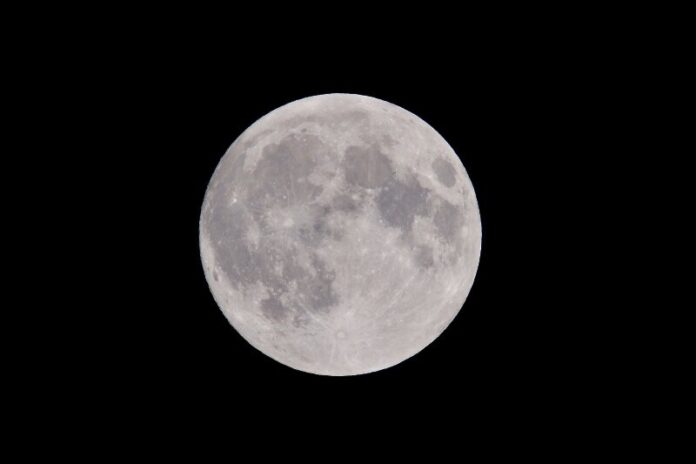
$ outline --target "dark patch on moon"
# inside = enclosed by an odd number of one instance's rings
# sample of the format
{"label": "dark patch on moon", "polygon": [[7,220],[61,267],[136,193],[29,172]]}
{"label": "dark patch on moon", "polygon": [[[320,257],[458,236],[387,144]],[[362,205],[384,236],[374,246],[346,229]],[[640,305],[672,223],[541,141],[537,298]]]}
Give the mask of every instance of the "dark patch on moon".
{"label": "dark patch on moon", "polygon": [[[326,264],[315,255],[311,256],[312,265],[310,270],[297,265],[292,257],[288,256],[283,261],[282,282],[294,283],[296,290],[288,293],[288,287],[282,283],[280,287],[273,287],[270,292],[272,296],[262,301],[262,309],[266,315],[275,320],[283,319],[293,313],[293,325],[300,326],[306,324],[308,319],[304,312],[325,312],[339,303],[339,297],[333,286],[336,276],[335,272],[327,268]],[[286,298],[286,304],[281,303],[278,298],[282,295]],[[268,285],[270,281],[261,279],[261,283]]]}
{"label": "dark patch on moon", "polygon": [[380,142],[382,146],[391,147],[395,146],[397,142],[390,135],[386,133],[385,133],[380,136]]}
{"label": "dark patch on moon", "polygon": [[331,202],[331,207],[337,211],[349,213],[354,212],[358,210],[358,203],[351,196],[344,194],[340,194],[335,196]]}
{"label": "dark patch on moon", "polygon": [[431,246],[425,245],[421,245],[416,248],[414,257],[417,265],[421,268],[425,269],[430,268],[434,266],[434,261],[433,250]]}
{"label": "dark patch on moon", "polygon": [[287,315],[287,308],[283,305],[281,301],[274,297],[270,297],[265,299],[261,301],[261,308],[263,313],[268,317],[274,320],[283,320]]}
{"label": "dark patch on moon", "polygon": [[392,176],[392,169],[390,159],[373,146],[368,148],[356,146],[350,146],[346,150],[343,162],[343,167],[345,174],[346,181],[350,184],[358,185],[367,188],[375,188],[381,186],[389,180]]}
{"label": "dark patch on moon", "polygon": [[448,187],[452,187],[456,182],[455,171],[453,166],[449,162],[444,160],[440,158],[436,158],[432,164],[432,168],[436,175],[438,179],[444,186]]}
{"label": "dark patch on moon", "polygon": [[249,184],[247,200],[252,207],[265,209],[274,206],[287,206],[309,202],[320,194],[323,188],[306,181],[308,177],[321,162],[328,157],[328,150],[318,138],[310,135],[290,134],[278,143],[268,145],[263,149],[262,156],[250,177],[255,181]]}
{"label": "dark patch on moon", "polygon": [[378,209],[382,217],[389,226],[400,228],[405,233],[411,230],[414,219],[417,214],[425,214],[428,196],[428,190],[422,187],[412,174],[403,182],[394,178],[382,189],[376,199]]}
{"label": "dark patch on moon", "polygon": [[334,208],[328,205],[313,208],[310,214],[311,218],[309,222],[299,227],[298,235],[304,244],[311,248],[319,248],[328,238],[338,241],[342,239],[344,235],[342,231],[330,225],[329,220],[331,215],[334,214]]}
{"label": "dark patch on moon", "polygon": [[281,270],[281,275],[284,282],[298,282],[302,280],[307,274],[307,270],[298,264],[297,259],[286,259],[284,258],[280,260]]}
{"label": "dark patch on moon", "polygon": [[305,312],[301,312],[294,315],[293,318],[292,322],[293,326],[297,328],[304,327],[310,322],[310,319]]}
{"label": "dark patch on moon", "polygon": [[[231,284],[245,294],[246,289],[245,285],[255,282],[261,283],[268,289],[269,293],[277,302],[273,303],[267,302],[261,307],[266,310],[272,309],[276,312],[283,310],[288,311],[287,306],[296,308],[296,303],[301,303],[301,307],[309,311],[325,312],[339,303],[339,297],[333,286],[336,276],[332,270],[328,269],[325,263],[317,257],[313,255],[311,267],[307,268],[297,264],[297,258],[293,252],[282,253],[279,258],[269,258],[269,254],[261,253],[250,253],[248,251],[241,254],[245,266],[239,266],[239,257],[221,263],[221,267],[229,271]],[[287,305],[281,305],[278,299],[283,294],[287,299]],[[280,273],[275,272],[276,266],[280,266]],[[295,287],[292,291],[288,290],[291,284]]]}
{"label": "dark patch on moon", "polygon": [[446,241],[451,242],[457,237],[464,223],[464,217],[461,208],[447,201],[443,201],[438,207],[433,219],[436,228],[439,233]]}
{"label": "dark patch on moon", "polygon": [[339,303],[339,298],[333,287],[333,282],[335,281],[336,275],[334,271],[327,268],[324,262],[315,255],[312,255],[312,263],[315,274],[314,276],[308,275],[304,275],[302,280],[298,282],[298,287],[308,300],[310,310],[325,310]]}
{"label": "dark patch on moon", "polygon": [[[262,303],[263,313],[275,320],[279,320],[278,312],[289,311],[288,307],[294,307],[293,301],[310,311],[326,311],[339,303],[339,297],[333,286],[336,274],[312,251],[309,267],[298,263],[298,244],[290,242],[278,242],[268,237],[260,237],[262,247],[254,248],[247,238],[248,229],[254,220],[241,205],[233,204],[226,208],[217,210],[211,217],[208,229],[219,268],[227,278],[233,288],[245,294],[249,286],[255,283],[263,284],[271,296]],[[283,294],[288,302],[282,305],[279,298]],[[317,246],[320,242],[313,242],[309,250]],[[290,291],[289,287],[293,282],[296,290]]]}

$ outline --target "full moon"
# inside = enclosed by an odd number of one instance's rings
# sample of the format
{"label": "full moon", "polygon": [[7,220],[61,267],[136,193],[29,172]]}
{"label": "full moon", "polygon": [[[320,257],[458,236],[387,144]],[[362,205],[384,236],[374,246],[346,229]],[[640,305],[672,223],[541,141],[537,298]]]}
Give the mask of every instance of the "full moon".
{"label": "full moon", "polygon": [[352,94],[326,94],[294,101],[268,113],[245,130],[224,154],[209,183],[200,215],[199,236],[202,264],[212,295],[229,322],[251,345],[275,360],[294,369],[316,374],[338,376],[364,374],[394,366],[421,351],[444,331],[460,310],[472,286],[478,265],[481,247],[481,223],[474,189],[465,169],[452,148],[431,126],[405,109],[375,98]]}

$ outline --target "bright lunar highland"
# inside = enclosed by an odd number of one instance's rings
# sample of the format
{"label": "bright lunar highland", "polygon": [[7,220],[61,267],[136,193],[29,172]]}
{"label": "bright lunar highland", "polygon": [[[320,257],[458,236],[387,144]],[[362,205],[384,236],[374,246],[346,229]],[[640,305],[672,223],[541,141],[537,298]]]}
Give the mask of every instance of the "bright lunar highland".
{"label": "bright lunar highland", "polygon": [[199,229],[200,250],[204,272],[214,298],[231,325],[254,347],[281,363],[301,371],[336,376],[364,374],[393,366],[416,354],[438,337],[458,313],[472,286],[478,265],[481,247],[481,223],[474,189],[461,161],[445,140],[427,123],[399,106],[374,98],[351,94],[326,94],[298,100],[274,110],[254,123],[235,140],[219,163],[208,186],[202,207]]}

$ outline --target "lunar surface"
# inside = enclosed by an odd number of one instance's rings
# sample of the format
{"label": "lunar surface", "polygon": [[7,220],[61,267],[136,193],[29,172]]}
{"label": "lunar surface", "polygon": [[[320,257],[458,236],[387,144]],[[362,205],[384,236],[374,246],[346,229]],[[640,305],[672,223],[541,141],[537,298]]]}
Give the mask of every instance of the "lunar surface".
{"label": "lunar surface", "polygon": [[306,98],[287,104],[262,117],[237,138],[220,161],[207,188],[200,218],[200,248],[204,272],[215,300],[233,327],[253,346],[280,363],[305,372],[336,376],[363,374],[388,368],[418,353],[440,335],[459,312],[471,288],[478,265],[481,246],[481,225],[475,193],[464,167],[452,148],[432,127],[405,109],[375,98],[350,94],[329,94]]}

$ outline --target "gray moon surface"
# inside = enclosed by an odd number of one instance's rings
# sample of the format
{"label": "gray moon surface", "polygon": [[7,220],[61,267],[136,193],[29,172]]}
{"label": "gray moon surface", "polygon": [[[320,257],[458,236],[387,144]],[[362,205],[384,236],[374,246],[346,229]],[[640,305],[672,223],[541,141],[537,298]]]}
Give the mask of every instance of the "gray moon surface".
{"label": "gray moon surface", "polygon": [[205,275],[214,299],[233,327],[254,347],[280,363],[305,372],[335,376],[364,374],[391,367],[418,353],[440,335],[459,312],[473,284],[480,257],[482,235],[479,211],[473,186],[462,163],[448,143],[427,123],[399,106],[375,98],[352,94],[325,94],[294,101],[263,116],[236,139],[219,162],[206,191],[199,223],[200,252]]}

